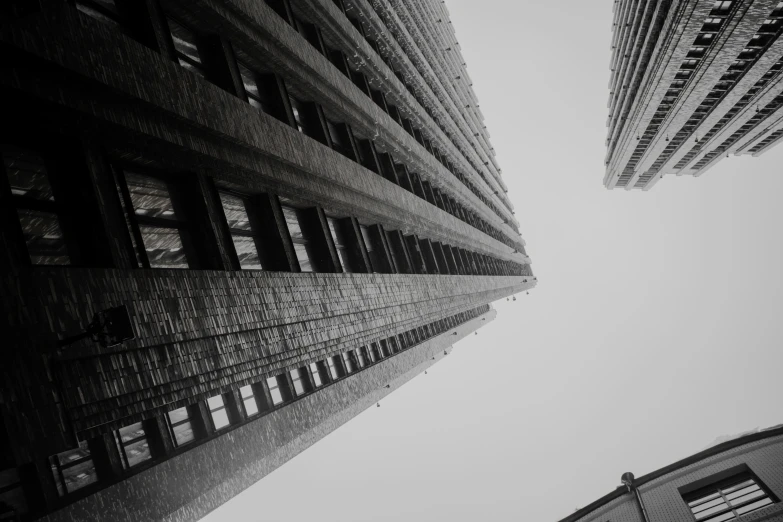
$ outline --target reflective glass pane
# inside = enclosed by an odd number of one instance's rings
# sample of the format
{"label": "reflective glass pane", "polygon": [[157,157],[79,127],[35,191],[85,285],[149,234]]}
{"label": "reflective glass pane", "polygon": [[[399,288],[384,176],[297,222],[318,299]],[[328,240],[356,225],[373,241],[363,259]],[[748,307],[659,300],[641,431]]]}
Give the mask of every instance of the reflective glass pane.
{"label": "reflective glass pane", "polygon": [[713,518],[709,519],[709,522],[725,522],[736,519],[735,518],[734,513],[730,511],[729,512],[719,515]]}
{"label": "reflective glass pane", "polygon": [[212,412],[212,417],[215,428],[218,430],[229,425],[229,421],[227,413],[224,407],[223,409],[217,410]]}
{"label": "reflective glass pane", "polygon": [[86,442],[82,440],[78,448],[77,448],[60,453],[56,456],[59,461],[60,465],[66,465],[72,462],[91,455]]}
{"label": "reflective glass pane", "polygon": [[231,237],[242,269],[251,270],[259,270],[263,269],[261,261],[256,244],[255,238],[250,237],[237,235]]}
{"label": "reflective glass pane", "polygon": [[759,509],[768,505],[772,503],[771,499],[767,497],[747,505],[737,508],[736,510],[739,515],[753,511]]}
{"label": "reflective glass pane", "polygon": [[224,407],[224,403],[223,399],[221,395],[217,395],[217,396],[212,397],[207,400],[209,407],[210,410],[213,410]]}
{"label": "reflective glass pane", "polygon": [[697,520],[701,520],[705,518],[710,516],[710,515],[718,513],[726,509],[729,509],[726,503],[721,500],[721,502],[714,506],[695,513],[694,514]]}
{"label": "reflective glass pane", "polygon": [[32,152],[11,145],[3,144],[0,146],[11,190],[14,195],[24,196],[43,201],[55,201],[43,158]]}
{"label": "reflective glass pane", "polygon": [[254,397],[251,396],[243,401],[244,403],[246,414],[250,416],[257,414],[259,410],[258,409],[257,404]]}
{"label": "reflective glass pane", "polygon": [[118,431],[121,442],[127,442],[134,439],[144,436],[145,432],[142,426],[142,422],[139,422],[120,429]]}
{"label": "reflective glass pane", "polygon": [[168,412],[169,419],[172,424],[175,424],[181,421],[185,420],[189,418],[189,414],[186,406],[172,411]]}
{"label": "reflective glass pane", "polygon": [[76,6],[78,10],[96,19],[108,24],[117,25],[118,23],[117,19],[118,15],[113,1],[109,0],[97,0],[89,2],[77,0]]}
{"label": "reflective glass pane", "polygon": [[305,390],[300,379],[299,370],[293,370],[289,372],[292,379],[295,393],[298,396],[304,394]]}
{"label": "reflective glass pane", "polygon": [[247,385],[240,388],[240,392],[242,399],[246,398],[251,397],[254,395],[253,390],[251,385]]}
{"label": "reflective glass pane", "polygon": [[304,238],[299,222],[297,214],[295,209],[288,207],[283,207],[282,209],[288,230],[292,240],[304,240]]}
{"label": "reflective glass pane", "polygon": [[125,175],[129,192],[134,210],[137,215],[152,217],[157,217],[167,219],[177,219],[168,186],[164,181],[130,171],[125,171]]}
{"label": "reflective glass pane", "polygon": [[152,268],[189,268],[189,264],[187,260],[180,232],[178,229],[147,226],[139,226],[145,248]]}
{"label": "reflective glass pane", "polygon": [[312,272],[313,268],[308,254],[306,246],[301,244],[294,244],[294,250],[302,272]]}
{"label": "reflective glass pane", "polygon": [[747,494],[760,489],[759,486],[754,483],[747,486],[740,489],[735,489],[729,493],[724,492],[724,494],[728,500],[730,500]]}
{"label": "reflective glass pane", "polygon": [[66,490],[70,493],[97,481],[97,473],[93,461],[89,459],[78,464],[62,469],[62,473]]}
{"label": "reflective glass pane", "polygon": [[283,402],[283,398],[279,389],[280,388],[276,388],[274,389],[270,389],[270,393],[274,405],[277,405]]}
{"label": "reflective glass pane", "polygon": [[344,364],[347,372],[350,373],[354,371],[354,368],[353,363],[351,360],[350,353],[346,351],[343,355]]}
{"label": "reflective glass pane", "polygon": [[328,365],[331,377],[334,379],[336,379],[339,377],[335,364],[333,357],[329,357],[327,360]]}
{"label": "reflective glass pane", "polygon": [[64,265],[71,264],[64,238],[59,224],[59,220],[56,214],[48,212],[43,212],[18,208],[17,213],[30,257],[32,263],[38,265]]}
{"label": "reflective glass pane", "polygon": [[715,497],[710,500],[697,505],[692,506],[692,510],[695,514],[705,510],[713,507],[724,502],[723,498],[716,493],[715,495],[710,495],[710,497]]}
{"label": "reflective glass pane", "polygon": [[249,104],[253,107],[260,110],[263,110],[263,107],[261,103],[255,99],[251,97],[248,100]]}
{"label": "reflective glass pane", "polygon": [[745,494],[729,500],[731,505],[735,506],[746,503],[749,501],[767,495],[763,490],[757,488],[745,493]]}
{"label": "reflective glass pane", "polygon": [[148,442],[145,438],[129,444],[125,446],[125,451],[128,461],[128,465],[131,467],[151,458],[150,450]]}
{"label": "reflective glass pane", "polygon": [[196,41],[196,37],[193,32],[187,29],[178,23],[169,19],[168,22],[174,44],[176,51],[184,55],[194,62],[200,65],[201,61]]}
{"label": "reflective glass pane", "polygon": [[725,488],[721,488],[724,494],[728,494],[751,485],[755,483],[753,479],[749,479]]}
{"label": "reflective glass pane", "polygon": [[244,87],[247,94],[250,97],[260,98],[260,95],[257,82],[255,78],[255,74],[251,70],[242,64],[240,63],[238,64]]}
{"label": "reflective glass pane", "polygon": [[195,436],[191,422],[187,421],[172,428],[177,446],[183,445],[195,439]]}
{"label": "reflective glass pane", "polygon": [[278,382],[277,377],[271,377],[267,379],[267,383],[274,406],[283,402],[283,398],[280,391]]}
{"label": "reflective glass pane", "polygon": [[235,229],[246,231],[251,231],[251,227],[245,204],[245,200],[239,197],[229,194],[220,192],[220,197],[222,205],[229,227]]}
{"label": "reflective glass pane", "polygon": [[312,363],[309,365],[313,380],[313,381],[316,387],[321,386],[322,382],[318,368],[316,363]]}

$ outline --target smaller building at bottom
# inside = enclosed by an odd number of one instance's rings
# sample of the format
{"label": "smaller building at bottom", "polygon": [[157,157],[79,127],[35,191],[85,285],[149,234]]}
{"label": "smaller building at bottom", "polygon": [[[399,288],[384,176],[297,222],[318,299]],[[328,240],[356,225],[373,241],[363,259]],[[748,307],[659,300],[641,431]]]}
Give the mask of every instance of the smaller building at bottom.
{"label": "smaller building at bottom", "polygon": [[613,491],[567,517],[559,522],[699,522],[758,521],[773,522],[783,521],[783,457],[783,424],[768,429],[738,437],[708,448],[692,456],[638,478],[629,473],[624,474],[621,480],[623,484]]}

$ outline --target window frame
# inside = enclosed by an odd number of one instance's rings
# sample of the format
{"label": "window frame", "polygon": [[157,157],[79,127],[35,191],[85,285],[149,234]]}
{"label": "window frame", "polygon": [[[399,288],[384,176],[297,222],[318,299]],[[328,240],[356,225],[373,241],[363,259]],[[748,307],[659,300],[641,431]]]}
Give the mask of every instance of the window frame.
{"label": "window frame", "polygon": [[[125,163],[119,163],[112,166],[126,220],[132,240],[135,258],[140,264],[140,268],[151,269],[178,269],[182,270],[199,268],[199,256],[194,247],[190,223],[187,210],[181,203],[181,183],[177,176]],[[165,184],[172,205],[179,216],[175,219],[171,219],[139,215],[134,207],[127,177],[128,170],[134,174],[151,178]],[[143,227],[150,227],[177,230],[181,241],[187,267],[163,266],[152,267],[141,229]]]}
{"label": "window frame", "polygon": [[[679,489],[683,501],[695,520],[699,522],[710,522],[730,512],[734,515],[727,522],[737,520],[744,516],[779,502],[779,500],[765,484],[745,465],[740,465]],[[751,493],[744,494],[732,499],[726,498],[732,494],[755,485],[763,494],[736,505],[732,504],[732,501]],[[694,508],[711,503],[721,498],[719,503],[701,510],[703,512],[724,505],[724,509],[715,512],[705,517],[698,518]],[[738,509],[754,504],[765,499],[769,499],[769,503],[746,512],[738,513]],[[735,487],[746,482],[752,482],[740,488]],[[701,500],[704,501],[695,505],[690,505]]]}
{"label": "window frame", "polygon": [[[254,209],[253,208],[252,196],[221,188],[217,188],[218,196],[221,205],[221,209],[227,230],[232,238],[232,244],[240,270],[265,270],[263,259],[263,241],[264,233],[258,223],[256,223],[252,215]],[[226,208],[221,195],[226,195],[241,200],[244,206],[244,211],[247,218],[250,230],[232,228],[228,220],[226,213]],[[234,236],[247,237],[253,240],[260,268],[247,268],[243,267],[233,239]]]}
{"label": "window frame", "polygon": [[[194,424],[194,420],[192,415],[191,406],[182,406],[182,407],[167,411],[165,417],[169,432],[170,438],[173,443],[175,448],[179,448],[187,445],[197,440],[198,438]],[[180,443],[177,439],[176,433],[173,429],[184,424],[189,422],[191,430],[192,438],[184,442]],[[170,414],[181,409],[186,412],[187,416],[186,418],[175,422],[172,421]]]}
{"label": "window frame", "polygon": [[[122,465],[124,470],[128,470],[132,468],[143,464],[154,459],[148,436],[143,422],[139,421],[138,423],[134,423],[119,429],[113,431],[114,440],[121,459]],[[130,459],[127,453],[127,447],[142,440],[146,441],[149,451],[149,455],[144,459],[134,464],[130,464]],[[127,428],[134,426],[135,424],[139,424],[143,434],[135,438],[125,441],[122,440],[121,430]]]}
{"label": "window frame", "polygon": [[[218,432],[227,428],[232,425],[232,419],[225,400],[224,394],[219,394],[214,396],[213,396],[206,399],[207,408],[210,414],[210,420],[215,431]],[[226,419],[226,423],[218,428],[215,418],[215,413],[221,411],[225,411]],[[221,406],[213,408],[210,404],[209,401],[216,398],[220,398]]]}
{"label": "window frame", "polygon": [[[85,488],[100,482],[101,478],[94,460],[92,454],[88,441],[79,441],[79,449],[86,450],[87,455],[71,460],[64,465],[61,461],[59,456],[72,450],[68,450],[53,455],[49,457],[49,463],[52,468],[53,474],[56,471],[54,478],[59,498],[65,497]],[[92,469],[94,469],[95,480],[85,484],[73,490],[69,490],[64,471],[68,469],[88,461],[92,462]]]}

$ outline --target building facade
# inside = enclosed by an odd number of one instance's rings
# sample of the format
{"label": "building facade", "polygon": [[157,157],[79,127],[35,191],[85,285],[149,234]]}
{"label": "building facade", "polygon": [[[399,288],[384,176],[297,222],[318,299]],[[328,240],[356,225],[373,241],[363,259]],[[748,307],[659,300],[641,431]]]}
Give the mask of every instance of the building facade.
{"label": "building facade", "polygon": [[783,2],[772,0],[665,0],[619,0],[614,2],[614,11],[606,165],[604,184],[607,188],[650,189],[666,174],[700,176],[722,159],[731,155],[762,155],[783,140],[783,41],[780,37],[783,26]]}
{"label": "building facade", "polygon": [[[202,517],[449,353],[452,344],[496,317],[490,302],[532,288],[536,282],[444,4],[434,0],[11,0],[0,7],[0,47],[5,60],[0,82],[2,111],[0,213],[3,355],[0,367],[0,520],[186,521]],[[108,315],[110,310],[126,310],[133,338],[119,334],[122,315]]]}
{"label": "building facade", "polygon": [[687,458],[639,478],[623,475],[624,485],[560,521],[566,522],[674,522],[783,521],[783,437],[783,425],[719,444]]}

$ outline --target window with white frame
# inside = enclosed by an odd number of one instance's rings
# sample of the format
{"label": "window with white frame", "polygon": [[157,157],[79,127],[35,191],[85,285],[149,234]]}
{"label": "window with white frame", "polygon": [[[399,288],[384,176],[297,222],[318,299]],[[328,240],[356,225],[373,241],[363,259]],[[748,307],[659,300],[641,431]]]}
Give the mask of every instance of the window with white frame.
{"label": "window with white frame", "polygon": [[267,383],[270,393],[272,400],[273,405],[278,405],[284,402],[279,382],[280,376],[274,376],[267,379]]}
{"label": "window with white frame", "polygon": [[724,522],[734,520],[746,514],[763,508],[771,504],[775,501],[761,482],[753,475],[747,471],[736,474],[683,496],[697,522]]}
{"label": "window with white frame", "polygon": [[152,458],[151,452],[144,428],[141,422],[138,422],[122,428],[114,432],[115,443],[120,454],[123,467],[125,470]]}
{"label": "window with white frame", "polygon": [[240,393],[243,403],[246,415],[249,417],[255,415],[259,413],[258,404],[257,404],[252,385],[247,385],[240,388]]}
{"label": "window with white frame", "polygon": [[222,394],[208,398],[207,401],[213,423],[216,430],[219,430],[229,425],[230,423],[224,400]]}
{"label": "window with white frame", "polygon": [[185,406],[168,412],[166,416],[170,432],[174,441],[176,446],[181,446],[195,440],[195,434],[188,407]]}

